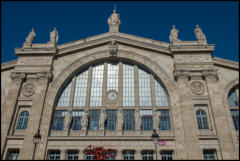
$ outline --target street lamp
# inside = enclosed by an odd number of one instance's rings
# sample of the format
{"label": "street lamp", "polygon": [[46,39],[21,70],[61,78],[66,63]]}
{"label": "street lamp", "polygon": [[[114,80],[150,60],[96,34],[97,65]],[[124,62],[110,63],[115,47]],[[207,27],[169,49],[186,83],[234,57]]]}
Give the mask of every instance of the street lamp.
{"label": "street lamp", "polygon": [[34,136],[33,136],[34,150],[32,158],[33,161],[34,159],[36,149],[36,145],[40,142],[41,138],[40,130],[38,128],[37,134],[36,132]]}
{"label": "street lamp", "polygon": [[157,149],[157,140],[159,137],[159,136],[156,131],[156,129],[153,129],[153,133],[151,137],[154,139],[155,144],[156,158],[157,161],[157,152],[158,154]]}

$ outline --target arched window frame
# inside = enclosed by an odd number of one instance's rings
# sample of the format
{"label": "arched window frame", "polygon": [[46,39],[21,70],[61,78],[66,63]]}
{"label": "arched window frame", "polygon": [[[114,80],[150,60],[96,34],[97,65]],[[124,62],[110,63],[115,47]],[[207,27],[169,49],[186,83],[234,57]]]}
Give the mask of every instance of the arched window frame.
{"label": "arched window frame", "polygon": [[203,110],[198,110],[196,113],[197,122],[198,126],[198,129],[209,129],[208,119],[207,114],[207,112]]}
{"label": "arched window frame", "polygon": [[18,130],[23,130],[27,128],[27,126],[29,118],[29,112],[27,111],[23,111],[19,114],[16,128]]}

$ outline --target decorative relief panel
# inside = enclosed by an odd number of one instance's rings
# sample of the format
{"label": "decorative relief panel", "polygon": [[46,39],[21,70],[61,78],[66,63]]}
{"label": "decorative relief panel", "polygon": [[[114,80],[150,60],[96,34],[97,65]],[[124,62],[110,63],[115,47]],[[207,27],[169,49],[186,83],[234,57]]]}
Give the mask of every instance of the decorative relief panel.
{"label": "decorative relief panel", "polygon": [[51,64],[51,57],[45,57],[36,56],[32,57],[21,57],[17,58],[19,59],[17,63],[19,65],[47,65]]}
{"label": "decorative relief panel", "polygon": [[202,95],[205,91],[204,84],[202,82],[196,81],[194,82],[192,82],[191,85],[191,89],[192,93],[199,95]]}
{"label": "decorative relief panel", "polygon": [[36,86],[32,83],[28,83],[24,85],[23,88],[22,93],[24,96],[29,97],[33,95],[34,93],[35,95],[36,90]]}

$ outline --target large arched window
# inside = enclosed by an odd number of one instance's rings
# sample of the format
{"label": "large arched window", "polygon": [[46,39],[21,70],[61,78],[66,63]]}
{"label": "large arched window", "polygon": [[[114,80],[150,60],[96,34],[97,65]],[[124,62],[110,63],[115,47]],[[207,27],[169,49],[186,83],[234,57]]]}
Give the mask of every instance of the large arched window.
{"label": "large arched window", "polygon": [[238,89],[234,88],[232,88],[229,93],[228,96],[228,102],[229,106],[238,106],[239,105],[239,101],[238,97],[237,92]]}
{"label": "large arched window", "polygon": [[[71,106],[75,107],[96,106],[103,106],[103,100],[115,100],[117,97],[121,106],[148,106],[169,106],[169,101],[168,96],[164,87],[161,81],[157,80],[154,76],[147,71],[136,65],[131,64],[123,62],[107,62],[105,63],[99,64],[92,66],[73,77],[73,81],[69,82],[65,87],[62,92],[56,104],[57,107],[66,107]],[[71,92],[73,96],[71,99]]]}
{"label": "large arched window", "polygon": [[206,112],[202,110],[198,110],[196,113],[197,121],[199,130],[200,129],[208,129],[209,128],[208,125],[207,116]]}
{"label": "large arched window", "polygon": [[21,112],[19,116],[16,129],[26,129],[28,121],[29,116],[29,112],[25,111],[23,112]]}

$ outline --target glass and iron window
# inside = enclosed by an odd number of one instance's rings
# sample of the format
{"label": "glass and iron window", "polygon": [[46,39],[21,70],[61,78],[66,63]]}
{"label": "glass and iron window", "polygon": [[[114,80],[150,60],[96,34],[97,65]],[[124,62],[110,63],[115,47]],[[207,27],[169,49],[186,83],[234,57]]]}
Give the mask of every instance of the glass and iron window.
{"label": "glass and iron window", "polygon": [[161,159],[164,160],[173,160],[173,151],[167,150],[168,151],[163,150],[165,151],[161,151]]}
{"label": "glass and iron window", "polygon": [[214,150],[203,150],[203,154],[204,160],[216,160],[216,151]]}
{"label": "glass and iron window", "polygon": [[106,118],[107,116],[106,120],[105,125],[105,130],[116,130],[117,115],[117,110],[106,110]]}
{"label": "glass and iron window", "polygon": [[118,81],[119,79],[118,80],[119,76],[118,78],[119,74],[119,65],[117,61],[116,63],[114,62],[115,63],[111,62],[113,63],[108,63],[107,81],[107,91],[112,90],[118,91]]}
{"label": "glass and iron window", "polygon": [[81,125],[81,119],[84,113],[84,111],[72,111],[72,115],[71,126],[70,125],[72,131],[73,130],[81,130],[82,126]]}
{"label": "glass and iron window", "polygon": [[53,123],[53,128],[51,129],[56,130],[63,130],[64,128],[64,120],[67,113],[67,111],[55,111],[55,113]]}
{"label": "glass and iron window", "polygon": [[171,130],[171,126],[170,115],[170,110],[157,110],[159,118],[159,129],[162,130]]}
{"label": "glass and iron window", "polygon": [[156,106],[169,106],[168,102],[168,98],[162,84],[158,81],[156,79],[154,80],[155,84],[155,88],[156,102]]}
{"label": "glass and iron window", "polygon": [[9,149],[8,156],[7,154],[7,159],[5,160],[19,160],[19,149]]}
{"label": "glass and iron window", "polygon": [[85,154],[85,160],[94,160],[94,155],[92,154]]}
{"label": "glass and iron window", "polygon": [[134,77],[134,66],[129,64],[123,64],[123,106],[135,106],[135,85],[134,80],[135,82]]}
{"label": "glass and iron window", "polygon": [[229,93],[228,96],[228,102],[229,106],[239,106],[239,100],[237,95],[236,90],[235,88],[232,88]]}
{"label": "glass and iron window", "polygon": [[206,112],[202,110],[198,110],[196,113],[198,126],[199,129],[208,129],[209,128],[208,125],[207,117]]}
{"label": "glass and iron window", "polygon": [[88,130],[98,130],[99,128],[99,119],[101,111],[99,110],[89,110],[88,113],[88,119],[89,117],[88,124]]}
{"label": "glass and iron window", "polygon": [[78,158],[79,152],[76,150],[69,150],[67,153],[67,160],[78,160]]}
{"label": "glass and iron window", "polygon": [[135,118],[134,116],[135,110],[123,110],[124,123],[123,130],[135,130]]}
{"label": "glass and iron window", "polygon": [[81,73],[76,77],[76,81],[75,86],[74,95],[73,106],[76,107],[82,107],[86,105],[86,96],[87,90],[88,74],[88,70],[85,71]]}
{"label": "glass and iron window", "polygon": [[134,155],[134,150],[127,150],[123,151],[123,159],[126,160],[134,160],[135,156]]}
{"label": "glass and iron window", "polygon": [[233,122],[235,129],[235,130],[239,130],[239,110],[231,110],[231,114]]}
{"label": "glass and iron window", "polygon": [[91,87],[90,102],[90,106],[101,106],[102,104],[102,96],[103,80],[104,64],[99,65],[95,66],[94,66],[92,70],[92,78]]}
{"label": "glass and iron window", "polygon": [[153,121],[152,114],[152,110],[140,110],[141,120],[142,125],[141,123],[141,129],[144,130],[152,130],[153,128]]}
{"label": "glass and iron window", "polygon": [[60,151],[56,150],[52,151],[49,151],[48,158],[48,160],[60,160]]}
{"label": "glass and iron window", "polygon": [[151,85],[150,74],[140,68],[139,67],[138,72],[139,89],[139,105],[142,106],[152,106],[152,100],[151,89]]}
{"label": "glass and iron window", "polygon": [[70,82],[65,88],[62,93],[58,102],[57,107],[65,107],[69,106],[70,99],[71,87],[72,83]]}
{"label": "glass and iron window", "polygon": [[16,129],[26,129],[29,117],[29,112],[25,111],[23,112],[21,112],[19,116]]}
{"label": "glass and iron window", "polygon": [[142,159],[145,160],[153,160],[154,156],[153,158],[153,151],[142,151]]}

